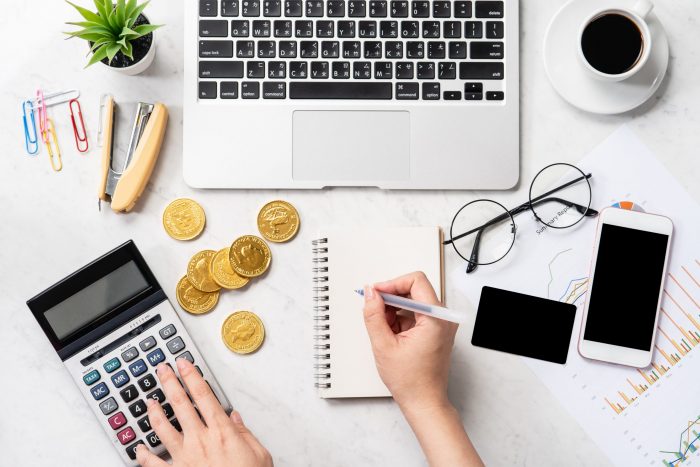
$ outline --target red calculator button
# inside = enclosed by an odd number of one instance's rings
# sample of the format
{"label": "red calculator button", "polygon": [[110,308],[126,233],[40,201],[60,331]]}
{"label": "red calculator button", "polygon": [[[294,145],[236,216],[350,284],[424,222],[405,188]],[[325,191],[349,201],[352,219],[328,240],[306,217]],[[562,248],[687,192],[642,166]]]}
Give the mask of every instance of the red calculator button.
{"label": "red calculator button", "polygon": [[136,435],[134,431],[131,427],[127,427],[127,428],[117,433],[117,436],[121,444],[123,445],[127,444],[132,441],[136,438]]}
{"label": "red calculator button", "polygon": [[118,412],[118,413],[108,419],[108,423],[110,424],[111,428],[116,430],[118,428],[122,426],[126,423],[126,418],[123,413],[124,412]]}

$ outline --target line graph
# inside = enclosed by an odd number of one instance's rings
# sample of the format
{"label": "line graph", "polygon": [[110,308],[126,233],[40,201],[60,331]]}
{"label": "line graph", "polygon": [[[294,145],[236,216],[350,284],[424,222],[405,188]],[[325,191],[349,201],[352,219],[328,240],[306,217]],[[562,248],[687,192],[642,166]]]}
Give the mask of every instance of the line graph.
{"label": "line graph", "polygon": [[664,465],[667,467],[673,467],[687,459],[687,454],[696,452],[699,447],[695,445],[700,439],[700,435],[696,429],[693,429],[693,427],[700,424],[700,416],[694,420],[689,420],[687,428],[679,435],[678,449],[674,451],[659,451],[664,454],[670,454],[676,457],[672,460],[663,460]]}

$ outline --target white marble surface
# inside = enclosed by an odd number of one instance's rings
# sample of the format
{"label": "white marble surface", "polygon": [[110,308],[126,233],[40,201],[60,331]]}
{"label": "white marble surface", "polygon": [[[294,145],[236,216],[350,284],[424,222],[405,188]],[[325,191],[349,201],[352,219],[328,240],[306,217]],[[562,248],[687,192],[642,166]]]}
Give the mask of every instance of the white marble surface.
{"label": "white marble surface", "polygon": [[[62,39],[63,22],[77,17],[63,1],[18,2],[0,14],[0,106],[1,110],[0,203],[3,212],[0,224],[0,322],[0,394],[3,413],[0,419],[0,465],[119,466],[119,460],[24,303],[27,299],[70,272],[127,239],[133,237],[174,303],[173,291],[190,255],[199,249],[223,247],[239,234],[254,232],[256,211],[264,202],[281,196],[297,205],[304,223],[297,239],[289,244],[273,246],[274,264],[268,276],[241,293],[225,293],[215,311],[202,317],[181,316],[231,400],[274,457],[277,465],[424,465],[418,445],[391,400],[325,401],[317,398],[312,386],[310,276],[309,245],[317,228],[329,225],[447,225],[455,208],[481,193],[401,192],[336,188],[320,192],[278,192],[195,191],[187,187],[181,177],[182,89],[182,1],[154,0],[148,16],[167,26],[157,33],[158,50],[155,65],[141,77],[124,77],[97,66],[84,70],[85,44]],[[700,144],[700,55],[700,4],[695,0],[657,1],[656,12],[666,26],[671,46],[670,70],[661,90],[645,107],[624,116],[602,117],[578,112],[560,99],[547,82],[541,59],[542,42],[546,25],[563,0],[522,1],[522,180],[527,180],[548,161],[576,161],[618,126],[627,122],[696,199],[700,199],[698,148]],[[476,349],[469,344],[472,322],[461,328],[454,356],[450,393],[476,446],[489,466],[607,465],[607,459],[519,359]],[[64,171],[57,175],[50,170],[45,149],[37,158],[24,154],[19,104],[39,86],[47,90],[78,87],[91,138],[95,137],[99,94],[111,91],[119,101],[162,100],[172,110],[167,140],[150,184],[135,213],[120,216],[96,206],[98,151],[81,156],[75,151],[67,108],[52,109],[64,155]],[[231,354],[219,339],[221,321],[237,308],[258,312],[266,324],[267,340],[259,352],[246,358]],[[197,198],[207,211],[206,232],[194,242],[179,243],[166,236],[161,227],[161,211],[171,199],[182,196]],[[509,193],[487,193],[508,205],[525,197],[524,185]],[[448,282],[447,299],[453,307],[466,308],[466,299]],[[457,259],[448,252],[448,271]]]}

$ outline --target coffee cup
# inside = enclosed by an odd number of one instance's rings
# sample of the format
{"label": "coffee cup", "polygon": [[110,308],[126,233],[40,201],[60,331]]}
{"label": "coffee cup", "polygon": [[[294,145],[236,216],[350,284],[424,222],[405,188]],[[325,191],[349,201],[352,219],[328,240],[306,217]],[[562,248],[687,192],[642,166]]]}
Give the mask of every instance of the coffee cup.
{"label": "coffee cup", "polygon": [[594,77],[600,80],[613,82],[627,79],[634,75],[645,65],[649,58],[652,45],[652,38],[646,19],[653,8],[653,4],[648,0],[639,0],[632,8],[618,7],[612,7],[599,9],[585,19],[579,32],[578,54],[583,67]]}

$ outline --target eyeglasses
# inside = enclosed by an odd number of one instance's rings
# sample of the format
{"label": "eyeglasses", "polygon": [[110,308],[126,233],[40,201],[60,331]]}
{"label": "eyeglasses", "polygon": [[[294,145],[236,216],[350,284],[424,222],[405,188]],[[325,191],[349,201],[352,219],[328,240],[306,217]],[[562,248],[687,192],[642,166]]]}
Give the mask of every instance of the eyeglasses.
{"label": "eyeglasses", "polygon": [[[586,174],[575,166],[565,163],[555,163],[544,168],[535,176],[530,185],[528,201],[510,210],[494,200],[482,199],[473,201],[465,205],[455,214],[450,227],[450,238],[444,241],[443,245],[452,245],[456,253],[468,263],[466,273],[473,273],[479,265],[493,264],[504,258],[511,250],[515,242],[517,228],[514,219],[517,215],[530,210],[541,225],[538,234],[549,228],[558,229],[567,229],[581,222],[584,218],[597,216],[598,212],[590,208],[592,194],[590,182],[591,174]],[[558,180],[560,185],[550,188]]]}

